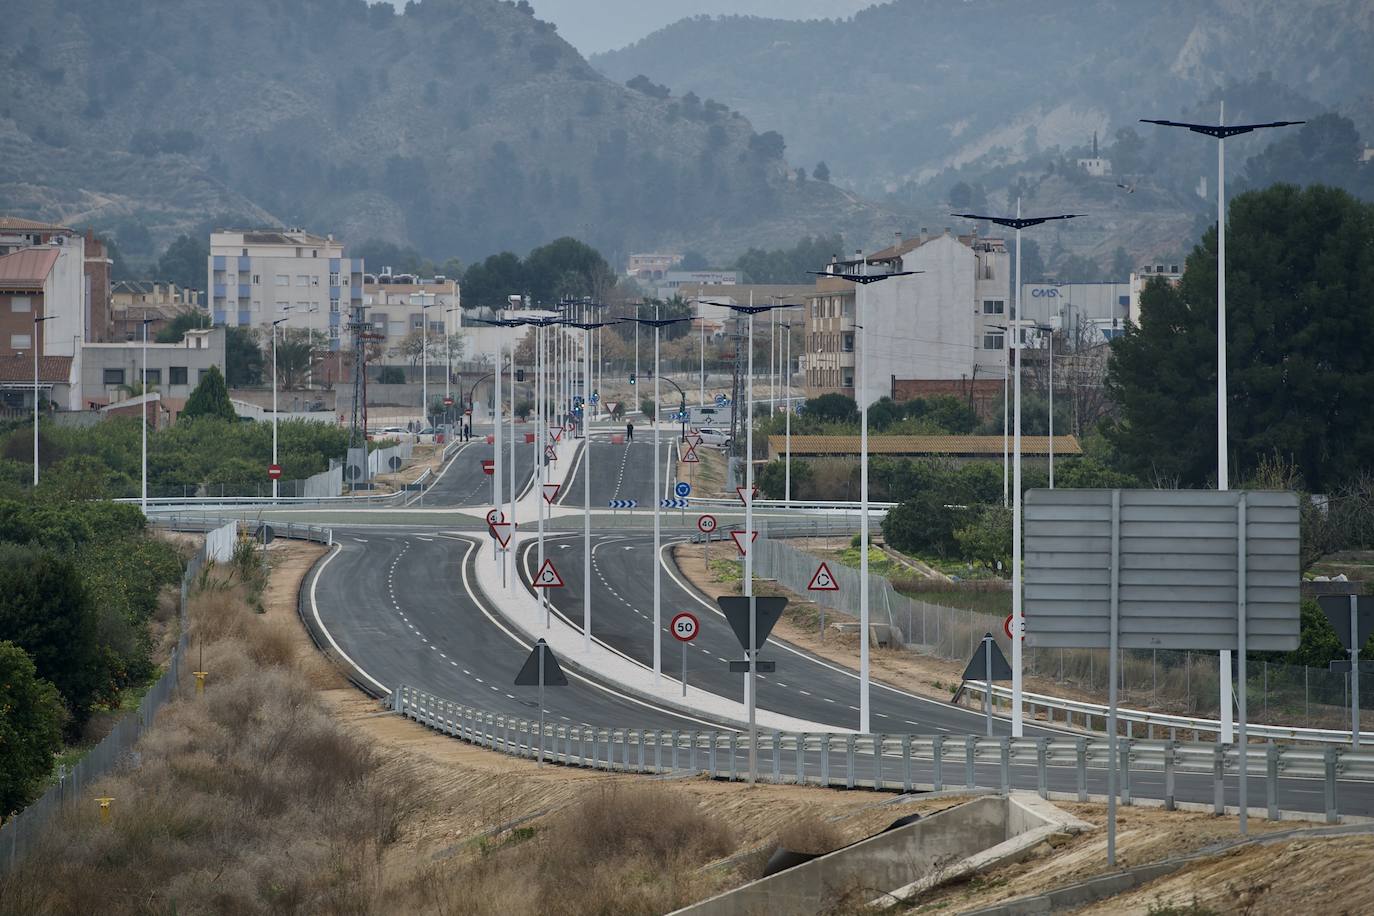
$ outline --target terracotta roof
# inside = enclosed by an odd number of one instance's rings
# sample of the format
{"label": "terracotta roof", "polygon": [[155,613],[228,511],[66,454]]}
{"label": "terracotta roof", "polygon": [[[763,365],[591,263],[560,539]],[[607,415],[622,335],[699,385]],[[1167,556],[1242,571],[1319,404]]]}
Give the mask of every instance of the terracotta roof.
{"label": "terracotta roof", "polygon": [[72,231],[69,227],[16,217],[6,216],[0,216],[0,230],[54,231]]}
{"label": "terracotta roof", "polygon": [[23,249],[6,255],[0,255],[0,285],[9,288],[21,288],[41,290],[45,281],[59,257],[59,252],[54,248],[36,247]]}
{"label": "terracotta roof", "polygon": [[[65,384],[71,381],[72,356],[39,356],[38,365],[40,383],[50,383]],[[22,356],[0,356],[0,382],[27,382],[32,384],[34,373],[33,359],[29,353]]]}
{"label": "terracotta roof", "polygon": [[[874,435],[869,437],[869,452],[873,455],[962,455],[1001,456],[1004,449],[1002,436],[953,435],[890,436]],[[821,436],[793,435],[790,440],[793,455],[859,455],[861,439],[857,436]],[[1022,455],[1048,455],[1049,436],[1022,436]],[[1054,436],[1055,455],[1081,455],[1083,450],[1074,436]],[[785,449],[785,437],[772,435],[768,443],[770,453],[781,454]]]}

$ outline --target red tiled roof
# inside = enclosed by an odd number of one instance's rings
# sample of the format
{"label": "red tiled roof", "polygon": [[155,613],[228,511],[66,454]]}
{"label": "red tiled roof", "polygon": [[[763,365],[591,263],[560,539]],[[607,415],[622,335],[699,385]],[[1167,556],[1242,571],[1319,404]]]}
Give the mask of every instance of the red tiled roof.
{"label": "red tiled roof", "polygon": [[[39,379],[40,383],[50,383],[65,384],[71,381],[72,356],[40,356],[38,361]],[[27,382],[32,384],[34,373],[34,366],[31,354],[20,356],[0,356],[0,382]]]}
{"label": "red tiled roof", "polygon": [[16,217],[8,216],[0,216],[0,230],[49,231],[61,231],[72,232],[69,227]]}
{"label": "red tiled roof", "polygon": [[40,247],[23,249],[0,257],[0,286],[8,288],[41,289],[59,256],[59,252],[53,248]]}
{"label": "red tiled roof", "polygon": [[[1004,446],[1001,435],[927,435],[895,436],[877,435],[869,438],[869,452],[873,455],[914,455],[937,454],[1001,456]],[[795,435],[790,438],[792,455],[858,455],[860,451],[860,436]],[[1049,438],[1045,436],[1022,436],[1022,454],[1039,456],[1048,454]],[[1059,456],[1082,454],[1081,446],[1074,436],[1054,436],[1054,451]],[[768,442],[770,452],[783,453],[786,437],[769,435]]]}

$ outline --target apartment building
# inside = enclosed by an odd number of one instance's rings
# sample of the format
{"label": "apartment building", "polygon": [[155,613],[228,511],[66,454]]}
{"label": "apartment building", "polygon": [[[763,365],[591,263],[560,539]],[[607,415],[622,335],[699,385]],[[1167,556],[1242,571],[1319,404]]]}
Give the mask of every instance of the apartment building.
{"label": "apartment building", "polygon": [[153,338],[179,315],[200,309],[200,296],[197,290],[178,287],[174,282],[140,281],[119,281],[114,284],[111,295],[111,340],[116,341],[141,340],[143,319],[149,317],[148,337]]}
{"label": "apartment building", "polygon": [[1183,276],[1179,264],[1144,264],[1140,270],[1130,275],[1129,284],[1128,320],[1135,325],[1140,325],[1140,296],[1146,285],[1153,279],[1160,279],[1172,286],[1177,286]]}
{"label": "apartment building", "polygon": [[367,319],[373,326],[373,332],[384,337],[383,346],[388,349],[396,347],[413,331],[419,330],[427,323],[431,335],[446,335],[456,333],[462,326],[460,286],[457,280],[441,276],[425,278],[407,274],[392,274],[388,268],[378,275],[365,274],[363,278],[363,298]]}
{"label": "apartment building", "polygon": [[127,400],[131,389],[142,382],[145,351],[147,362],[147,380],[150,393],[155,394],[163,409],[173,420],[179,414],[190,394],[213,366],[225,372],[226,331],[223,326],[188,331],[181,342],[163,344],[151,342],[144,347],[140,338],[137,342],[83,344],[80,371],[81,404],[88,409],[96,409]]}
{"label": "apartment building", "polygon": [[111,339],[110,315],[111,277],[112,260],[103,242],[97,240],[89,228],[83,233],[69,227],[11,216],[0,216],[0,256],[33,247],[60,247],[73,250],[82,265],[81,299],[78,307],[69,302],[64,307],[81,316],[81,334],[83,340],[97,342]]}
{"label": "apartment building", "polygon": [[[1091,331],[1101,335],[1102,340],[1110,341],[1124,332],[1130,310],[1131,286],[1129,282],[1056,283],[1023,284],[1021,294],[1022,310],[1026,322],[1070,335]],[[1084,344],[1101,343],[1100,339],[1083,340]]]}
{"label": "apartment building", "polygon": [[[866,405],[892,392],[901,380],[942,382],[1004,378],[1006,362],[1006,325],[1011,315],[1008,299],[1009,255],[1004,240],[976,235],[930,234],[923,228],[920,234],[865,257],[860,253],[847,260],[837,260],[827,269],[831,274],[916,272],[867,285],[863,293],[863,317],[856,319],[856,285],[837,276],[819,276],[805,303],[806,352],[801,366],[808,398],[834,392],[846,394]],[[866,325],[868,349],[863,392],[856,392],[858,323]]]}
{"label": "apartment building", "polygon": [[291,326],[319,331],[327,336],[332,350],[339,350],[352,307],[363,305],[363,261],[346,257],[344,244],[329,236],[318,236],[301,229],[266,229],[262,230],[217,230],[211,234],[207,273],[207,291],[212,322],[216,325],[267,328],[278,318],[288,318]]}
{"label": "apartment building", "polygon": [[64,409],[75,409],[79,404],[78,386],[80,350],[84,332],[84,260],[81,246],[48,243],[23,248],[0,256],[0,383],[6,390],[4,402],[9,407],[32,406],[34,355],[39,357],[38,397]]}

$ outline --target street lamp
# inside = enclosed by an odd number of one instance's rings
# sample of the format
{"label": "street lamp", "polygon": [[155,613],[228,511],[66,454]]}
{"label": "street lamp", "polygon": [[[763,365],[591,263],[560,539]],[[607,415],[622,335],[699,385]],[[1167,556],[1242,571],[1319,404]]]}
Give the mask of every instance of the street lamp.
{"label": "street lamp", "polygon": [[[33,486],[37,487],[39,480],[39,351],[39,335],[41,323],[57,317],[52,315],[33,318],[33,333],[31,342],[33,349],[34,379],[33,394],[34,421],[33,430]],[[146,493],[144,510],[146,514]]]}
{"label": "street lamp", "polygon": [[148,317],[146,310],[142,322],[142,359],[141,380],[140,384],[142,401],[141,410],[141,508],[145,516],[147,515],[147,419],[146,415],[147,403],[147,357],[148,325],[156,319]]}
{"label": "street lamp", "polygon": [[420,308],[421,314],[422,383],[422,428],[429,426],[429,404],[427,396],[427,386],[428,378],[427,363],[428,341],[429,330],[428,326],[427,309],[437,306],[435,301],[423,302],[427,294],[417,294],[421,300]]}
{"label": "street lamp", "polygon": [[1015,230],[1016,248],[1014,283],[1014,302],[1012,320],[1008,322],[1009,330],[1016,335],[1015,348],[1018,352],[1015,369],[1013,504],[1013,575],[1012,672],[1013,677],[1012,730],[1013,737],[1023,737],[1022,693],[1023,689],[1022,652],[1023,617],[1022,602],[1022,536],[1021,523],[1022,501],[1021,424],[1021,361],[1019,353],[1022,348],[1020,339],[1021,315],[1021,229],[1053,221],[1077,218],[1083,214],[1063,214],[1038,217],[1021,217],[1021,201],[1018,197],[1016,217],[999,217],[962,213],[952,215],[979,221],[985,220]]}
{"label": "street lamp", "polygon": [[[1217,218],[1218,234],[1217,295],[1217,448],[1218,490],[1227,490],[1229,486],[1226,329],[1225,192],[1225,140],[1229,137],[1264,129],[1300,125],[1306,121],[1279,121],[1234,125],[1224,125],[1224,101],[1219,106],[1218,124],[1212,125],[1141,118],[1142,123],[1181,128],[1215,138],[1218,142]],[[1229,650],[1223,650],[1219,657],[1221,742],[1230,744],[1233,739],[1233,725],[1231,704],[1231,667]],[[1244,679],[1244,658],[1238,654],[1239,674]]]}
{"label": "street lamp", "polygon": [[[451,338],[448,326],[449,320],[447,316],[455,312],[461,311],[461,307],[455,306],[444,310],[445,317],[444,324],[446,363],[445,388],[445,403],[451,400],[450,384],[452,375],[451,362]],[[452,407],[446,403],[445,410],[448,422],[452,424]]]}
{"label": "street lamp", "polygon": [[840,278],[856,284],[855,323],[860,332],[857,343],[856,366],[857,370],[856,403],[859,409],[861,424],[860,637],[860,733],[868,734],[871,730],[870,677],[870,649],[869,554],[870,527],[869,508],[868,403],[866,389],[866,372],[867,350],[866,339],[867,323],[857,324],[864,319],[864,291],[869,284],[897,277],[913,275],[923,271],[894,271],[882,274],[868,274],[869,261],[857,251],[859,272],[837,273],[826,271],[808,271],[813,274]]}
{"label": "street lamp", "polygon": [[[277,326],[287,321],[286,317],[274,320],[271,324],[272,374],[272,380],[273,396],[272,401],[273,417],[272,432],[273,436],[272,447],[272,464],[274,468],[278,463],[278,420],[277,335]],[[272,498],[276,501],[279,497],[279,478],[272,476]]]}
{"label": "street lamp", "polygon": [[653,319],[634,318],[637,327],[642,324],[654,327],[654,369],[653,464],[654,541],[653,634],[653,668],[656,686],[661,682],[661,565],[659,561],[661,546],[661,523],[662,495],[660,483],[661,468],[660,463],[660,332],[663,327],[690,320],[686,318],[659,318],[659,304],[655,301],[655,315]]}
{"label": "street lamp", "polygon": [[759,306],[716,303],[748,317],[747,348],[747,367],[745,483],[742,491],[746,509],[746,521],[743,541],[745,562],[744,579],[745,595],[750,598],[748,658],[749,665],[746,695],[750,736],[749,752],[750,782],[755,782],[757,778],[756,672],[757,664],[757,612],[752,583],[753,561],[753,448],[753,318],[757,314],[783,308],[793,308],[801,306],[776,304]]}
{"label": "street lamp", "polygon": [[1049,489],[1054,489],[1054,391],[1053,366],[1054,354],[1053,341],[1054,329],[1050,324],[1036,324],[1035,329],[1041,332],[1048,344],[1048,479]]}

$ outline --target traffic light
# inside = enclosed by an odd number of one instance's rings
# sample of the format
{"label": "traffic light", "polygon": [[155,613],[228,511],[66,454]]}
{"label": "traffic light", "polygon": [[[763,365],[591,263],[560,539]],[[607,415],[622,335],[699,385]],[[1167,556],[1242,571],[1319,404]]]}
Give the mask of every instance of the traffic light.
{"label": "traffic light", "polygon": [[629,377],[629,384],[633,386],[636,385],[636,375],[632,373]]}

